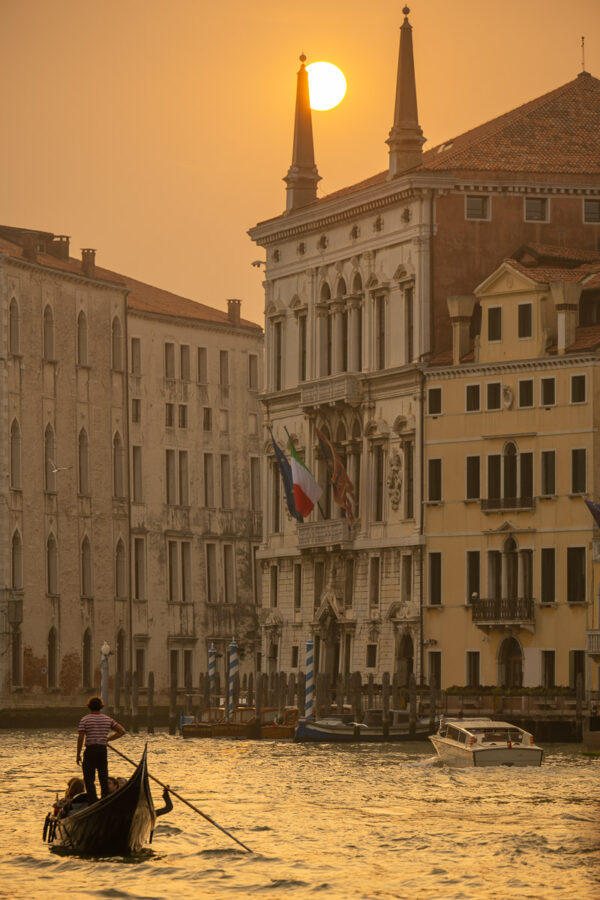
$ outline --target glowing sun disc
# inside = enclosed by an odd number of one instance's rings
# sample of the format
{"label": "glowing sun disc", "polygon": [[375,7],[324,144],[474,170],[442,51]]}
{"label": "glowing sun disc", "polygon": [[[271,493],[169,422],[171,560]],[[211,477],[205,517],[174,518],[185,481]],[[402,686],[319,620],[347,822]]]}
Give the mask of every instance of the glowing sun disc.
{"label": "glowing sun disc", "polygon": [[338,105],[345,95],[347,86],[346,79],[343,73],[337,66],[325,61],[317,61],[306,66],[309,80],[309,87],[310,105],[313,110],[328,110]]}

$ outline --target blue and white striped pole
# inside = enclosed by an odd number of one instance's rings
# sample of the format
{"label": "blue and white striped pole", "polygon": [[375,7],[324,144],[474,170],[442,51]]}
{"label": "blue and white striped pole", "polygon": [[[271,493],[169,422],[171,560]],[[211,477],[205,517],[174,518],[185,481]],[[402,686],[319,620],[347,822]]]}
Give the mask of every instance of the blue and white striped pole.
{"label": "blue and white striped pole", "polygon": [[312,639],[306,640],[306,674],[305,697],[305,718],[312,718],[314,714],[314,643]]}
{"label": "blue and white striped pole", "polygon": [[234,694],[234,680],[239,668],[239,661],[237,643],[233,639],[229,645],[229,684],[228,707],[228,719],[231,720],[233,710]]}
{"label": "blue and white striped pole", "polygon": [[213,644],[208,651],[209,697],[209,706],[213,706],[216,705],[214,700],[215,688],[216,660],[216,651]]}

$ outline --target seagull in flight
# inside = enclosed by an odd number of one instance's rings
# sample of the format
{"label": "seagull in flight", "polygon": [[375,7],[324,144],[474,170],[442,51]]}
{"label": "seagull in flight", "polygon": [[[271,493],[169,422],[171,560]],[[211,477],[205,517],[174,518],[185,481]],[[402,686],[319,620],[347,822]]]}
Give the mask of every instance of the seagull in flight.
{"label": "seagull in flight", "polygon": [[58,473],[56,472],[72,469],[72,466],[64,466],[60,467],[56,465],[54,461],[52,459],[48,459],[51,466],[52,472],[54,474]]}

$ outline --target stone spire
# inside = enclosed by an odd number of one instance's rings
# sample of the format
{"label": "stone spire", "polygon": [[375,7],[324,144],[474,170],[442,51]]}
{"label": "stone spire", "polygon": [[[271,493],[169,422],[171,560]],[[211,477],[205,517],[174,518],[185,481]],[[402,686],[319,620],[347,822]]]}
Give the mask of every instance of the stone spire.
{"label": "stone spire", "polygon": [[297,77],[297,86],[292,164],[284,180],[287,186],[286,208],[288,212],[309,204],[317,199],[317,183],[320,179],[315,163],[314,156],[311,110],[310,106],[308,76],[305,66],[306,57],[303,53],[300,57],[301,64]]}
{"label": "stone spire", "polygon": [[418,119],[416,88],[412,40],[412,28],[408,20],[409,9],[406,5],[403,9],[405,18],[400,30],[400,39],[394,121],[387,143],[389,147],[389,177],[392,178],[420,164],[422,159],[422,146],[425,141]]}

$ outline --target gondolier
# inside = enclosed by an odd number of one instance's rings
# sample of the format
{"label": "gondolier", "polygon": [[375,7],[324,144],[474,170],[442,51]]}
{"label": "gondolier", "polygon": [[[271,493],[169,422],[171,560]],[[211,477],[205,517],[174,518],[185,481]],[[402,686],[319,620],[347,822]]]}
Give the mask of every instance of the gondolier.
{"label": "gondolier", "polygon": [[110,717],[101,712],[104,704],[100,697],[95,696],[90,698],[87,705],[90,712],[80,720],[78,728],[77,753],[77,764],[81,764],[81,751],[85,740],[82,768],[87,795],[90,803],[96,802],[97,798],[95,783],[95,773],[97,769],[101,790],[101,797],[109,795],[107,752],[107,742],[116,740],[125,734],[125,729],[118,723]]}

